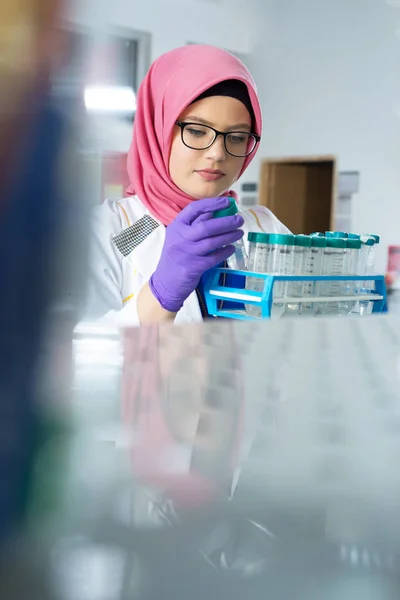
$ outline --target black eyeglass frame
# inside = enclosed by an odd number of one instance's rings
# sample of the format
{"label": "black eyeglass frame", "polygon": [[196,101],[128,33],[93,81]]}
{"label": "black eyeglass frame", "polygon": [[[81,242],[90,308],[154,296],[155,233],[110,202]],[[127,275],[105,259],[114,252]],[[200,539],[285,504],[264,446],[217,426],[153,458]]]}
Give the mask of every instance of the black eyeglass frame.
{"label": "black eyeglass frame", "polygon": [[[201,123],[180,121],[176,121],[176,125],[181,128],[181,139],[183,144],[188,148],[201,151],[210,148],[215,142],[218,136],[222,136],[224,140],[224,146],[227,153],[237,158],[244,158],[251,155],[253,153],[262,137],[252,132],[244,131],[236,131],[222,132],[210,126]],[[189,125],[196,126],[206,127],[213,131],[215,135],[213,141],[204,148],[194,148],[188,145],[184,140],[184,129]],[[234,154],[228,150],[226,140],[227,136],[234,134],[240,134],[238,133],[252,136],[255,140],[254,146],[250,152],[244,155],[240,155]]]}

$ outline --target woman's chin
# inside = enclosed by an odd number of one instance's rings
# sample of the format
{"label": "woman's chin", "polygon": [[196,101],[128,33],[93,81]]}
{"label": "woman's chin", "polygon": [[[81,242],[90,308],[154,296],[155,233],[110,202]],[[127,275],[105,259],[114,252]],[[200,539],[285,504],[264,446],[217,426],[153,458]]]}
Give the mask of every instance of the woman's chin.
{"label": "woman's chin", "polygon": [[226,186],[226,181],[224,186],[219,183],[208,182],[200,186],[197,186],[191,190],[184,191],[189,195],[195,200],[201,200],[201,199],[217,197],[222,195],[230,188]]}

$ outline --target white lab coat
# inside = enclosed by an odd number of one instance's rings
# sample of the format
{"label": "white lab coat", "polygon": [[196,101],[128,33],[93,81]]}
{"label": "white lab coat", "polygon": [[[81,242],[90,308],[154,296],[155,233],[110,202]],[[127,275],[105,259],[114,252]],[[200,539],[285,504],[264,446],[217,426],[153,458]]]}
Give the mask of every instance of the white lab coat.
{"label": "white lab coat", "polygon": [[[140,326],[137,309],[138,293],[157,267],[165,239],[165,226],[161,225],[152,231],[128,256],[124,257],[112,242],[112,238],[135,223],[145,215],[151,214],[136,195],[117,201],[107,201],[95,208],[92,225],[92,243],[90,263],[87,318],[91,320],[101,319],[103,324],[115,327]],[[251,231],[274,233],[288,233],[288,229],[265,207],[257,206],[251,209],[240,209],[240,213],[244,220],[244,240],[247,245],[247,234]],[[176,324],[201,321],[202,317],[196,293],[194,292],[187,299],[175,319]]]}

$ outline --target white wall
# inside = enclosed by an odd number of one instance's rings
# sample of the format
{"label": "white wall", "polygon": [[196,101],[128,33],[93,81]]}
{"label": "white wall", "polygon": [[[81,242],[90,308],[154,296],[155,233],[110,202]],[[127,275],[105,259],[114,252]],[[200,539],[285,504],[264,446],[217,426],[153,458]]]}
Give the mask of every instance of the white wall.
{"label": "white wall", "polygon": [[152,44],[151,59],[153,60],[161,54],[188,42],[210,43],[240,53],[246,53],[250,51],[252,43],[252,29],[248,25],[250,21],[249,5],[255,0],[248,0],[245,6],[242,0],[80,0],[75,0],[75,5],[70,8],[70,18],[81,24],[100,27],[123,27],[152,33]]}
{"label": "white wall", "polygon": [[[338,157],[340,170],[361,170],[361,188],[353,203],[353,224],[355,230],[382,234],[383,242],[378,261],[379,268],[383,269],[386,263],[386,246],[390,243],[400,243],[400,12],[400,1],[396,0],[266,0],[258,6],[262,28],[257,33],[253,50],[253,72],[258,82],[264,111],[265,129],[259,156],[334,154]],[[246,179],[258,174],[259,160],[256,161]]]}

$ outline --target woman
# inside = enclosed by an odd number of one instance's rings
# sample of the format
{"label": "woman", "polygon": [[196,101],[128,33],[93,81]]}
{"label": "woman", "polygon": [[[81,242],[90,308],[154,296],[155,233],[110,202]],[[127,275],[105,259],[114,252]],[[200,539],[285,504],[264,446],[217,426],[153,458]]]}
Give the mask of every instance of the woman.
{"label": "woman", "polygon": [[95,248],[92,257],[89,317],[96,318],[105,315],[119,325],[135,325],[173,321],[177,323],[198,321],[205,317],[201,280],[207,270],[224,262],[233,252],[232,244],[250,231],[283,232],[288,231],[268,209],[259,206],[251,210],[240,210],[239,215],[213,219],[212,212],[227,207],[230,186],[241,176],[252,160],[259,145],[262,126],[261,109],[252,77],[244,65],[228,52],[207,45],[190,45],[172,51],[158,58],[152,65],[139,90],[132,145],[128,157],[128,170],[131,184],[124,199],[118,202],[107,202],[98,208],[94,223]]}

